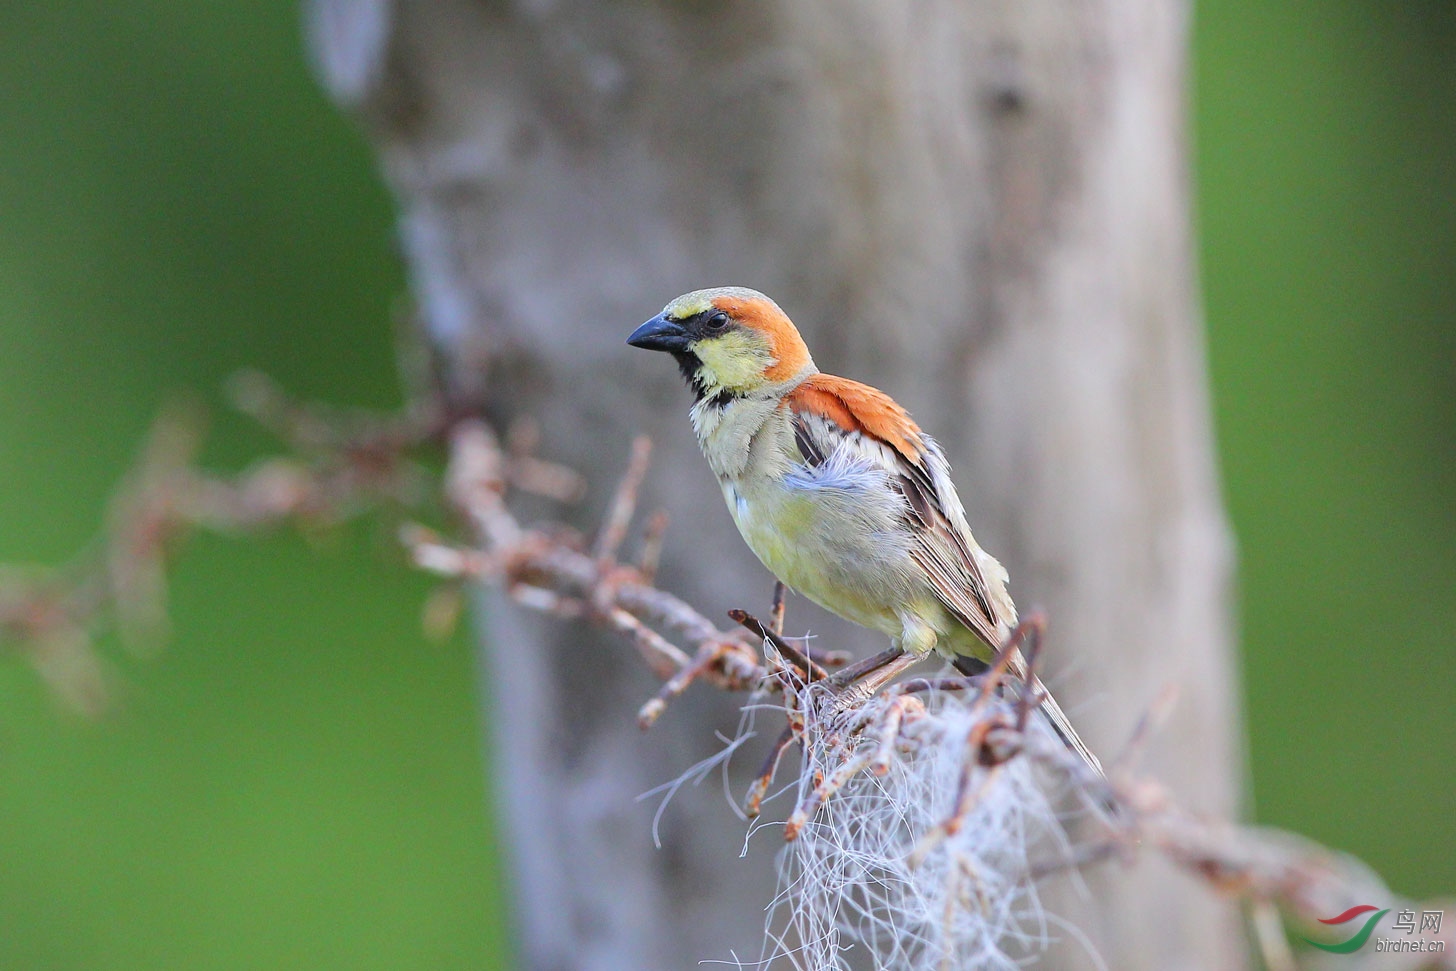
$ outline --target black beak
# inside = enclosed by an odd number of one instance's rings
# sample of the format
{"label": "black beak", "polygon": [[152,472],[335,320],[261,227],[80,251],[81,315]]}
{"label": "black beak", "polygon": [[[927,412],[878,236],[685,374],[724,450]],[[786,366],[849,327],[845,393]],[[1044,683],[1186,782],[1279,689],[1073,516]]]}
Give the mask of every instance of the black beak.
{"label": "black beak", "polygon": [[627,339],[627,343],[632,346],[645,349],[672,352],[686,352],[691,339],[688,332],[679,324],[670,320],[659,314],[636,329]]}

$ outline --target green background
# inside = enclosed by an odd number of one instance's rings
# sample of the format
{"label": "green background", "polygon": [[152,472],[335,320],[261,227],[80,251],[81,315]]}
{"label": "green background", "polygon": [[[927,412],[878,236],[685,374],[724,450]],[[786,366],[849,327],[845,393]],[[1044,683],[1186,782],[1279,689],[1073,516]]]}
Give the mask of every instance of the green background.
{"label": "green background", "polygon": [[[1196,29],[1195,154],[1210,350],[1227,501],[1239,536],[1251,767],[1257,816],[1362,856],[1400,892],[1421,896],[1456,890],[1456,704],[1456,4],[1341,0],[1295,5],[1226,0],[1201,5]],[[193,541],[173,574],[174,641],[150,661],[106,647],[127,686],[122,710],[97,724],[63,713],[21,662],[0,660],[0,967],[9,969],[486,968],[502,966],[505,905],[489,824],[470,652],[463,638],[433,645],[419,635],[419,608],[429,584],[405,569],[382,527],[361,524],[312,545],[292,536]],[[235,369],[258,365],[298,394],[342,404],[387,406],[397,401],[389,313],[405,286],[392,249],[391,211],[361,140],[316,89],[305,67],[292,3],[151,3],[0,6],[0,481],[0,562],[58,563],[86,544],[156,410],[188,388],[211,398]],[[246,422],[216,408],[207,461],[234,469],[271,446]]]}

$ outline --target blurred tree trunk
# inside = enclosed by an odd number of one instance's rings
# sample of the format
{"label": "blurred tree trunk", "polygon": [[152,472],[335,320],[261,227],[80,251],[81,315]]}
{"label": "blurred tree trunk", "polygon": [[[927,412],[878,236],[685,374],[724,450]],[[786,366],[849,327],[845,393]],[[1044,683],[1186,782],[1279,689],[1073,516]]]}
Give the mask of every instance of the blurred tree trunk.
{"label": "blurred tree trunk", "polygon": [[[889,389],[947,446],[979,539],[1007,565],[1021,605],[1043,604],[1053,618],[1047,677],[1093,747],[1111,756],[1164,684],[1178,683],[1182,701],[1146,764],[1192,808],[1228,815],[1237,810],[1242,750],[1228,609],[1229,545],[1218,499],[1190,237],[1183,117],[1188,5],[1174,0],[921,0],[917,2],[694,2],[313,0],[308,11],[312,52],[329,92],[362,122],[399,203],[401,235],[422,317],[464,386],[483,388],[499,418],[528,413],[541,421],[547,455],[582,468],[595,485],[580,522],[597,517],[634,432],[649,431],[659,445],[645,501],[673,512],[662,583],[710,613],[765,606],[772,582],[739,541],[688,429],[686,395],[668,361],[626,348],[625,335],[679,291],[732,282],[768,291],[801,326],[821,366]],[[737,720],[730,701],[695,688],[644,736],[632,716],[656,686],[622,643],[490,602],[480,614],[483,666],[523,964],[534,969],[683,969],[703,959],[756,958],[778,834],[765,830],[740,860],[745,825],[732,815],[717,778],[677,794],[661,820],[662,849],[651,846],[653,802],[634,799],[716,749]],[[1088,893],[1052,887],[1048,907],[1084,931],[1109,968],[1237,968],[1245,962],[1236,911],[1151,858],[1133,870],[1109,865],[1086,874]],[[796,601],[789,624],[863,653],[883,646]],[[1066,942],[1043,967],[1093,967],[1084,946]],[[736,800],[762,751],[751,745],[728,780]]]}

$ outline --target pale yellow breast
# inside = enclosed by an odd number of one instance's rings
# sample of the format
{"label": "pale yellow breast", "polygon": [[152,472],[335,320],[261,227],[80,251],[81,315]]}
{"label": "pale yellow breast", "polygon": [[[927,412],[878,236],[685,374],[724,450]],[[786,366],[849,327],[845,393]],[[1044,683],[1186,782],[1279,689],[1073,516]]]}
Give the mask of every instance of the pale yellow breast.
{"label": "pale yellow breast", "polygon": [[780,482],[765,482],[752,486],[739,482],[724,482],[723,493],[743,539],[764,565],[790,588],[836,614],[863,626],[897,637],[902,626],[896,611],[909,597],[909,558],[890,533],[869,527],[862,518],[847,514],[842,502],[825,502],[824,496],[784,487]]}
{"label": "pale yellow breast", "polygon": [[823,466],[808,468],[801,463],[791,418],[774,398],[737,400],[724,409],[694,408],[694,426],[703,450],[718,477],[726,503],[747,545],[773,574],[797,592],[850,621],[899,638],[904,627],[898,614],[927,598],[923,577],[911,559],[912,538],[905,527],[903,497],[886,482],[888,471],[852,452],[840,454]]}

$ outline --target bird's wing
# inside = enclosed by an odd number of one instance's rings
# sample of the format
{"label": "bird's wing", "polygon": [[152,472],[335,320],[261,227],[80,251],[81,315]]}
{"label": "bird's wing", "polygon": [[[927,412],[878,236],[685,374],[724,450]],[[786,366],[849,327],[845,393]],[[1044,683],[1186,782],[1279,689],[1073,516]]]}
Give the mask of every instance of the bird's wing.
{"label": "bird's wing", "polygon": [[[987,657],[1000,648],[1016,619],[1015,607],[1005,588],[1007,576],[1003,566],[975,543],[950,476],[949,465],[936,442],[920,430],[905,410],[884,393],[852,380],[816,373],[787,396],[797,447],[806,465],[823,466],[844,443],[852,443],[866,460],[883,466],[904,496],[907,524],[916,538],[911,555],[927,575],[940,602],[988,647]],[[1102,767],[1039,678],[1032,677],[1031,689],[1043,695],[1041,709],[1063,742],[1100,775]],[[1009,659],[1008,672],[1019,679],[1028,676],[1024,660],[1018,651]]]}
{"label": "bird's wing", "polygon": [[861,383],[827,374],[816,373],[795,387],[785,398],[785,403],[797,419],[816,417],[824,420],[845,435],[860,434],[867,444],[880,443],[907,462],[918,463],[924,454],[923,434],[905,410],[886,394]]}
{"label": "bird's wing", "polygon": [[905,495],[907,523],[916,539],[912,555],[926,573],[937,596],[950,612],[992,649],[998,648],[1015,615],[1014,607],[1005,592],[1005,573],[998,563],[974,543],[939,446],[919,429],[906,411],[885,393],[851,380],[821,373],[812,376],[788,394],[786,402],[794,417],[795,440],[806,464],[821,465],[838,444],[824,435],[829,428],[849,438],[888,467],[894,484]]}
{"label": "bird's wing", "polygon": [[999,563],[976,544],[965,521],[963,509],[949,477],[949,468],[937,445],[927,437],[924,460],[902,476],[900,485],[908,500],[917,540],[914,558],[926,572],[940,601],[993,651],[999,648],[1009,628],[1016,622],[1015,608],[1005,590],[1006,573]]}

